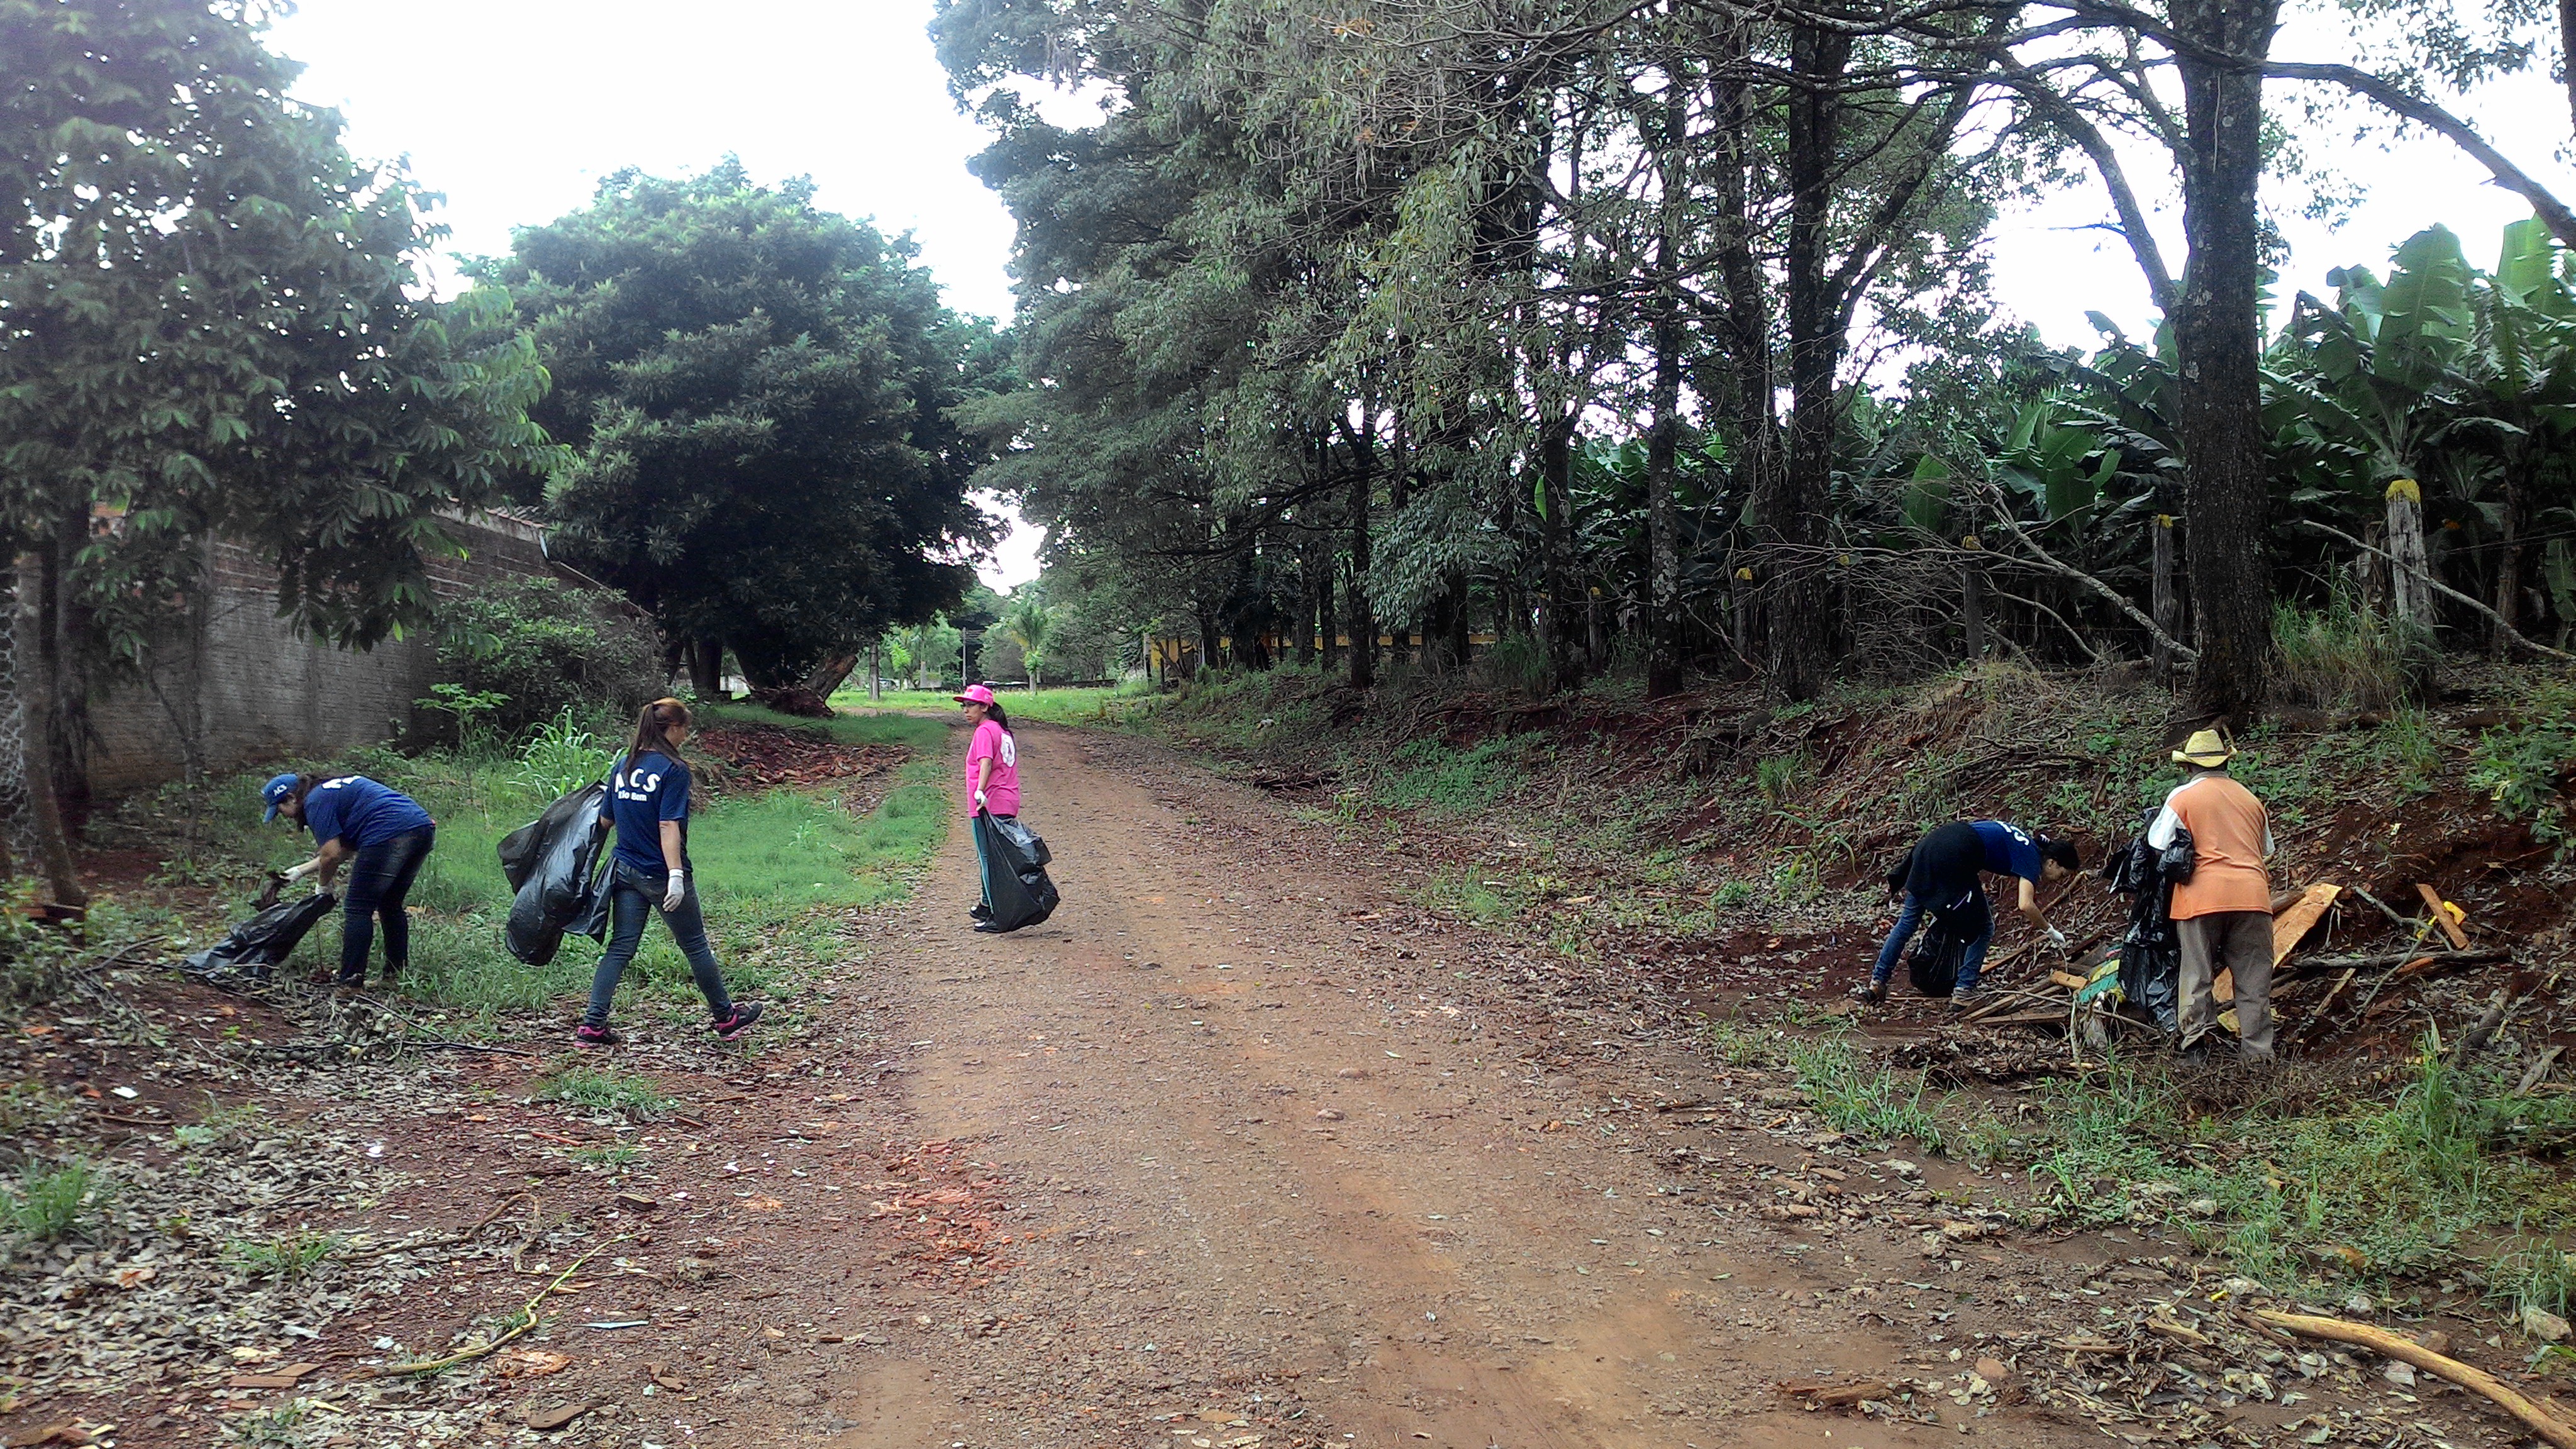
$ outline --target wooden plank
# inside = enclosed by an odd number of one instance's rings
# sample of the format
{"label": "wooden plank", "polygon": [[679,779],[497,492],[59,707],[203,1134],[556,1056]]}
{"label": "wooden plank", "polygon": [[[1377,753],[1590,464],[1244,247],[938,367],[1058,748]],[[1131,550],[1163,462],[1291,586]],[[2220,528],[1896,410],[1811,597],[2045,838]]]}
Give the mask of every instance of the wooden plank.
{"label": "wooden plank", "polygon": [[2341,886],[2331,883],[2319,883],[2309,887],[2285,911],[2275,912],[2272,930],[2272,960],[2276,968],[2317,924],[2341,893]]}
{"label": "wooden plank", "polygon": [[2049,979],[2056,984],[2075,990],[2080,990],[2089,984],[2088,979],[2060,970],[2051,969]]}
{"label": "wooden plank", "polygon": [[2420,897],[2425,901],[2435,924],[2449,940],[2455,950],[2466,950],[2470,943],[2457,922],[2465,916],[2456,906],[2444,901],[2433,885],[2419,882],[2416,888]]}

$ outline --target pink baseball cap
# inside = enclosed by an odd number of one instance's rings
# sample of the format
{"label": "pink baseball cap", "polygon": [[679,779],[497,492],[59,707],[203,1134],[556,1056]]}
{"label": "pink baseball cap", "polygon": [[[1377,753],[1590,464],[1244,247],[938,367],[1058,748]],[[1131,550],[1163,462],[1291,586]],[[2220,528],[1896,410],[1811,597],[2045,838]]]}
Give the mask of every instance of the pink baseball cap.
{"label": "pink baseball cap", "polygon": [[996,696],[988,686],[981,684],[975,684],[967,687],[965,691],[953,697],[957,702],[964,703],[970,702],[989,705],[996,702]]}

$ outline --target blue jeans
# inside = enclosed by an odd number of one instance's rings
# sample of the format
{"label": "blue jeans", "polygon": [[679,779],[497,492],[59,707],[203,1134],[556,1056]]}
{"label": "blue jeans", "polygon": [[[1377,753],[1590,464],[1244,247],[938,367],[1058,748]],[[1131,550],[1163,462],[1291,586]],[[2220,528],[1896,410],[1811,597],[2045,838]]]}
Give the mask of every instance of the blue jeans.
{"label": "blue jeans", "polygon": [[[611,930],[607,947],[597,966],[584,1021],[588,1026],[605,1027],[620,978],[640,945],[648,915],[659,910],[668,882],[667,871],[649,875],[619,863],[611,867]],[[661,913],[679,948],[689,963],[696,983],[716,1020],[721,1022],[731,1015],[732,1005],[706,935],[693,875],[679,907]]]}
{"label": "blue jeans", "polygon": [[[1872,983],[1883,986],[1890,980],[1906,946],[1930,912],[1929,904],[1912,891],[1907,891],[1897,919],[1883,945],[1872,970]],[[1964,994],[1974,990],[1993,936],[1992,912],[1988,909],[1984,930],[1966,944],[1953,994]]]}
{"label": "blue jeans", "polygon": [[363,985],[377,919],[382,919],[386,978],[391,981],[407,966],[409,942],[406,895],[434,843],[435,827],[409,832],[358,850],[351,861],[344,903],[344,923],[337,977],[342,985]]}

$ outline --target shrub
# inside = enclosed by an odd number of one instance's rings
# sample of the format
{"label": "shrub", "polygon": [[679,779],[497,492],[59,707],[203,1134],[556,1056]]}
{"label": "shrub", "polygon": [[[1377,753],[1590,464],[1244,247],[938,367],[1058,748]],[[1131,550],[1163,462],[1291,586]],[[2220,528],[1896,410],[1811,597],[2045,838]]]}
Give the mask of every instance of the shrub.
{"label": "shrub", "polygon": [[504,738],[514,738],[569,711],[584,717],[606,710],[628,718],[661,691],[664,677],[653,632],[609,594],[567,586],[548,578],[516,578],[441,605],[438,660],[446,681],[466,697],[489,694],[501,699],[478,724]]}
{"label": "shrub", "polygon": [[615,760],[614,743],[577,724],[572,707],[567,706],[551,721],[539,726],[520,749],[521,778],[538,798],[551,801],[603,778]]}

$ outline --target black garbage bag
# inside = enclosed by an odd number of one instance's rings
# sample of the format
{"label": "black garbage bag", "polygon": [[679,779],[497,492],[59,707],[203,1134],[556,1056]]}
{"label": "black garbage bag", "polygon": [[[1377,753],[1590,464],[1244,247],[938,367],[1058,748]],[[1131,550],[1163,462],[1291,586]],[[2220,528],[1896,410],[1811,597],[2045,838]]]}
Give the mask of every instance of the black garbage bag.
{"label": "black garbage bag", "polygon": [[1060,902],[1060,895],[1043,866],[1052,858],[1043,841],[1015,819],[998,819],[980,810],[974,820],[986,897],[992,909],[991,924],[1003,933],[1045,921]]}
{"label": "black garbage bag", "polygon": [[1927,997],[1946,998],[1952,995],[1970,943],[1991,928],[1991,914],[1982,887],[1947,909],[1935,909],[1907,957],[1908,977],[1916,990]]}
{"label": "black garbage bag", "polygon": [[285,960],[314,925],[338,905],[338,897],[327,891],[270,906],[236,925],[220,943],[184,958],[183,969],[193,975],[215,976],[231,970],[265,981],[272,967]]}
{"label": "black garbage bag", "polygon": [[497,848],[504,873],[516,893],[504,930],[505,945],[514,957],[534,967],[550,963],[568,932],[603,940],[606,932],[607,895],[601,881],[606,835],[596,827],[607,786],[596,782],[556,801],[533,822],[505,838]]}
{"label": "black garbage bag", "polygon": [[2130,896],[2130,925],[2120,947],[2120,988],[2127,1001],[2143,1010],[2160,1030],[2170,1035],[2178,1030],[2180,944],[2178,931],[2168,912],[2172,886],[2188,881],[2194,866],[2196,849],[2187,829],[2176,829],[2174,840],[2161,852],[2149,845],[2143,833],[2106,862],[2103,873],[2112,891]]}

